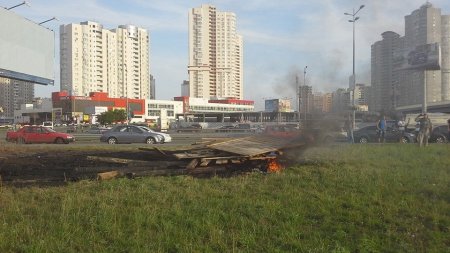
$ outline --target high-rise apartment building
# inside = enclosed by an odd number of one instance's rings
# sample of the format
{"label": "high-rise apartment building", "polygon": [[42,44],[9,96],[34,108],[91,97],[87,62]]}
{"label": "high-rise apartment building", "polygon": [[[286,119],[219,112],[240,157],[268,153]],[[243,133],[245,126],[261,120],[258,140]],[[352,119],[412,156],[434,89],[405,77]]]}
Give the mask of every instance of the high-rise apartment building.
{"label": "high-rise apartment building", "polygon": [[189,96],[200,98],[232,98],[243,99],[243,43],[242,36],[236,33],[236,14],[229,12],[218,12],[215,7],[210,5],[201,5],[201,7],[192,9],[189,13],[189,63],[188,67],[189,79]]}
{"label": "high-rise apartment building", "polygon": [[336,113],[340,113],[346,111],[348,111],[351,105],[351,102],[350,97],[351,99],[350,92],[346,89],[340,88],[338,89],[332,93],[332,107],[331,111]]}
{"label": "high-rise apartment building", "polygon": [[364,84],[356,84],[355,87],[354,91],[355,99],[355,105],[368,105],[369,95],[369,91],[368,86],[367,86]]}
{"label": "high-rise apartment building", "polygon": [[332,108],[332,101],[333,103],[332,97],[332,93],[325,93],[323,96],[323,102],[322,111],[327,113],[331,112]]}
{"label": "high-rise apartment building", "polygon": [[150,98],[149,52],[149,36],[147,30],[130,25],[121,25],[116,29],[110,30],[104,29],[102,25],[98,23],[89,21],[78,24],[61,25],[60,30],[60,44],[61,84],[61,90],[67,90],[71,95],[82,96],[88,96],[90,92],[107,92],[110,97],[124,97],[140,99],[145,99]]}
{"label": "high-rise apartment building", "polygon": [[[397,34],[393,32],[386,32],[382,34],[384,40],[376,42],[372,46],[372,92],[370,108],[371,111],[392,110],[396,107],[422,104],[424,95],[424,84],[426,84],[426,92],[427,102],[438,102],[444,100],[450,100],[450,15],[441,15],[441,9],[434,7],[428,2],[415,10],[409,15],[405,16],[405,36],[401,37]],[[439,43],[441,52],[441,70],[396,69],[395,55],[401,55],[405,52],[411,51],[418,46],[433,43]]]}
{"label": "high-rise apartment building", "polygon": [[[442,100],[442,85],[441,70],[403,70],[399,72],[399,79],[398,94],[402,94],[398,96],[398,106],[402,106],[416,104],[422,104],[423,100],[425,78],[426,78],[427,94],[427,102],[437,102]],[[413,11],[410,15],[405,16],[405,32],[404,41],[400,46],[408,50],[415,48],[417,46],[432,43],[437,43],[441,44],[441,49],[443,49],[441,42],[441,36],[442,32],[441,27],[441,10],[432,6],[431,4],[427,2],[418,9]]]}
{"label": "high-rise apartment building", "polygon": [[370,111],[391,111],[395,109],[395,98],[394,89],[398,84],[398,80],[395,75],[394,66],[394,54],[395,50],[398,50],[401,40],[399,34],[391,31],[382,32],[382,40],[374,43],[371,47],[371,95],[373,98],[373,102],[369,106]]}
{"label": "high-rise apartment building", "polygon": [[299,96],[300,102],[299,100],[300,109],[299,109],[301,114],[310,113],[312,112],[314,103],[314,97],[312,91],[312,86],[301,85],[299,89]]}
{"label": "high-rise apartment building", "polygon": [[442,94],[442,100],[450,100],[450,15],[441,15],[441,32],[442,30],[441,37],[441,74],[442,86],[441,90]]}
{"label": "high-rise apartment building", "polygon": [[0,115],[2,117],[14,117],[14,110],[18,110],[22,104],[31,103],[34,97],[34,84],[29,82],[21,81],[8,78],[0,77],[0,107],[4,108]]}
{"label": "high-rise apartment building", "polygon": [[150,99],[156,99],[156,79],[152,76],[154,75],[150,75]]}
{"label": "high-rise apartment building", "polygon": [[185,80],[184,79],[181,85],[181,96],[189,97],[189,81]]}

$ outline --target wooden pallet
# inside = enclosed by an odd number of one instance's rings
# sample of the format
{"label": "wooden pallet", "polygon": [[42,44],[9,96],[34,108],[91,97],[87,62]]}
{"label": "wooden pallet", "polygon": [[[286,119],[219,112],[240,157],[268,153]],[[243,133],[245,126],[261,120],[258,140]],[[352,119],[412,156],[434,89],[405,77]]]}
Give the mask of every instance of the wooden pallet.
{"label": "wooden pallet", "polygon": [[304,145],[304,143],[299,143],[294,140],[290,139],[263,135],[256,135],[258,136],[253,136],[235,139],[209,145],[206,147],[216,150],[218,150],[240,155],[251,157],[281,150],[285,148],[291,147],[294,145]]}

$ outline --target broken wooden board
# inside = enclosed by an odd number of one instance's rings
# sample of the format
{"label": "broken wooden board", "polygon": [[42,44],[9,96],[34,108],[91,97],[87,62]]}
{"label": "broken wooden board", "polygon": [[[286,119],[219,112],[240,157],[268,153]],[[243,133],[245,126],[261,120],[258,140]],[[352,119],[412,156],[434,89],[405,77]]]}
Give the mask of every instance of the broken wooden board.
{"label": "broken wooden board", "polygon": [[[208,145],[209,148],[213,149],[241,155],[246,156],[254,156],[277,151],[286,147],[290,147],[295,141],[291,139],[262,135],[257,135],[241,138],[239,138],[223,142]],[[296,146],[304,145],[304,143],[295,143]]]}

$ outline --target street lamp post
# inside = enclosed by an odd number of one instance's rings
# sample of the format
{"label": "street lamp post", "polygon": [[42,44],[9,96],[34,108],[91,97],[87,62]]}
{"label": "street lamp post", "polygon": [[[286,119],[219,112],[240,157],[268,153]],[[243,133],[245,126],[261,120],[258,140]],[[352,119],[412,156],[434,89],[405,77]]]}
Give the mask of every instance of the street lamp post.
{"label": "street lamp post", "polygon": [[10,10],[12,9],[23,5],[30,6],[28,2],[26,1],[25,1],[21,3],[5,9]]}
{"label": "street lamp post", "polygon": [[[356,85],[355,66],[355,22],[360,19],[356,15],[361,9],[365,7],[365,5],[361,5],[358,10],[353,9],[352,13],[344,13],[344,15],[347,15],[353,17],[347,22],[351,22],[353,26],[353,62],[352,81],[352,108],[352,122],[353,128],[355,128],[355,89]],[[352,138],[353,140],[353,135]]]}
{"label": "street lamp post", "polygon": [[37,24],[41,25],[45,23],[49,22],[53,20],[60,21],[55,17],[53,17],[49,19],[41,22]]}
{"label": "street lamp post", "polygon": [[298,80],[298,75],[296,75],[296,83],[297,91],[296,89],[297,94],[296,92],[297,98],[297,104],[298,114],[297,116],[299,126],[300,124],[301,119],[300,116],[300,88]]}
{"label": "street lamp post", "polygon": [[125,87],[124,88],[125,95],[126,101],[126,123],[128,126],[129,122],[129,107],[128,92],[127,75],[127,65],[125,64],[123,64],[122,72],[123,78],[122,76],[122,81]]}
{"label": "street lamp post", "polygon": [[[307,100],[306,98],[305,113],[304,119],[305,123],[304,125],[306,128],[307,121],[306,123],[307,117],[307,113],[306,109],[309,107],[308,102],[308,93],[306,93],[306,96]],[[306,90],[307,90],[306,87],[306,72],[307,66],[304,67],[304,73],[303,71],[304,76],[303,85],[304,85]]]}

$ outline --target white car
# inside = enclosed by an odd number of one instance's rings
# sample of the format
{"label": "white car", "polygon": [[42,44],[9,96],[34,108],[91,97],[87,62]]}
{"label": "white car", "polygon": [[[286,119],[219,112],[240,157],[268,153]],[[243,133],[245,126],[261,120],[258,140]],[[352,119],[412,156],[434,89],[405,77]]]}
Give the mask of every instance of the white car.
{"label": "white car", "polygon": [[42,124],[42,126],[47,127],[53,129],[54,126],[52,121],[44,121]]}
{"label": "white car", "polygon": [[142,129],[146,131],[154,133],[159,135],[163,137],[162,138],[161,144],[164,143],[172,142],[172,139],[170,135],[166,133],[158,132],[157,132],[153,130],[148,127],[144,126],[138,126]]}

